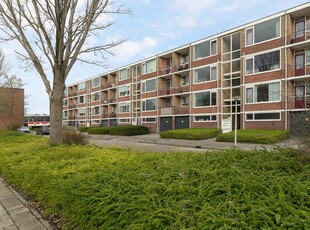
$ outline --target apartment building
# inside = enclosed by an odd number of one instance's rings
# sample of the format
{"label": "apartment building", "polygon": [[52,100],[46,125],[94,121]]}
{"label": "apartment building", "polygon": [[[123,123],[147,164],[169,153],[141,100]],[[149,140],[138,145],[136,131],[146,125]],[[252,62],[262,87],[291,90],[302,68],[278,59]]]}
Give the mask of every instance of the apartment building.
{"label": "apartment building", "polygon": [[15,128],[24,124],[24,89],[14,88],[10,88],[0,87],[0,130],[3,129],[3,130]]}
{"label": "apartment building", "polygon": [[67,86],[64,99],[63,126],[110,126],[131,124],[148,126],[154,133],[172,129],[201,127],[212,128],[221,128],[225,132],[236,129],[288,129],[298,133],[299,126],[309,125],[310,93],[310,2],[238,27],[177,48],[79,82]]}

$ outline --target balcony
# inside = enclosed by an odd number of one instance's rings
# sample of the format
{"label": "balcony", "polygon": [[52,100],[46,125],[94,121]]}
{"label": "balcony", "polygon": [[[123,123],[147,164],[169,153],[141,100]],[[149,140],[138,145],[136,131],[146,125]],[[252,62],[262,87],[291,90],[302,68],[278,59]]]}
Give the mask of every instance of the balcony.
{"label": "balcony", "polygon": [[288,44],[291,44],[291,47],[296,50],[301,49],[306,47],[306,44],[303,42],[310,40],[310,31],[308,30],[303,30],[301,31],[295,32],[290,34],[288,37]]}
{"label": "balcony", "polygon": [[69,105],[69,107],[70,109],[75,108],[77,107],[76,103],[75,105]]}
{"label": "balcony", "polygon": [[160,115],[174,115],[185,114],[189,114],[189,107],[171,107],[167,108],[161,108],[160,111]]}
{"label": "balcony", "polygon": [[295,96],[290,98],[289,101],[290,102],[292,103],[294,109],[310,109],[310,95],[306,95],[308,96],[302,96],[304,97],[299,96]]}
{"label": "balcony", "polygon": [[189,86],[187,85],[188,86],[174,87],[171,89],[171,94],[176,94],[185,92],[189,92]]}
{"label": "balcony", "polygon": [[103,104],[108,104],[108,101],[110,100],[106,99],[102,99],[101,102]]}
{"label": "balcony", "polygon": [[159,70],[159,75],[165,75],[175,72],[175,67],[167,67]]}
{"label": "balcony", "polygon": [[177,71],[181,71],[186,70],[189,68],[189,64],[187,63],[183,63],[185,64],[182,64],[177,67]]}
{"label": "balcony", "polygon": [[76,97],[77,96],[77,92],[72,92],[68,94],[70,98],[71,97]]}

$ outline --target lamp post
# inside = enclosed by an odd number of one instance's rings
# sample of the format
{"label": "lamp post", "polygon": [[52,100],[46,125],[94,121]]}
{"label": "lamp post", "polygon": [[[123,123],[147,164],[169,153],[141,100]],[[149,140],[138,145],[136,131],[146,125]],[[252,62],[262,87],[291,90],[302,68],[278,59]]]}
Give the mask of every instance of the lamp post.
{"label": "lamp post", "polygon": [[239,100],[240,102],[241,98],[240,96],[235,96],[234,98],[233,96],[233,100],[235,103],[235,125],[234,129],[235,127],[234,134],[234,145],[236,148],[237,144],[237,104]]}

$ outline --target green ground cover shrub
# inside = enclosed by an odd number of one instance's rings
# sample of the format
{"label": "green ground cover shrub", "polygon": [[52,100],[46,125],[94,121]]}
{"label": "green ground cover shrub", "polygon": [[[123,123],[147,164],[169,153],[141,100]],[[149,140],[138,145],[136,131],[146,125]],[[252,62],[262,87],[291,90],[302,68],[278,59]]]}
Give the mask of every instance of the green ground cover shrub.
{"label": "green ground cover shrub", "polygon": [[154,154],[129,151],[128,149],[112,148],[105,149],[91,145],[85,146],[67,145],[51,147],[46,138],[28,135],[10,136],[0,135],[0,174],[7,181],[14,184],[44,207],[46,214],[59,214],[64,221],[63,229],[310,229],[310,165],[297,162],[294,150],[275,149],[271,151],[262,150],[252,151],[242,151],[238,149],[214,152]]}
{"label": "green ground cover shrub", "polygon": [[88,129],[91,127],[80,127],[77,129],[81,132],[88,132]]}
{"label": "green ground cover shrub", "polygon": [[109,133],[111,135],[128,136],[140,135],[149,134],[149,128],[145,126],[138,126],[130,125],[128,126],[115,126],[110,128]]}
{"label": "green ground cover shrub", "polygon": [[180,129],[170,130],[163,132],[160,133],[160,137],[163,138],[181,139],[194,140],[199,140],[213,138],[217,136],[217,135],[221,133],[221,130],[219,129],[196,128],[189,128],[187,129]]}
{"label": "green ground cover shrub", "polygon": [[[238,130],[237,133],[237,142],[253,143],[268,144],[272,144],[289,138],[289,131],[283,130]],[[234,131],[230,132],[221,134],[217,136],[217,141],[226,142],[234,142]]]}
{"label": "green ground cover shrub", "polygon": [[109,134],[109,129],[111,128],[107,127],[89,127],[88,129],[88,133],[91,134],[96,134],[105,135]]}

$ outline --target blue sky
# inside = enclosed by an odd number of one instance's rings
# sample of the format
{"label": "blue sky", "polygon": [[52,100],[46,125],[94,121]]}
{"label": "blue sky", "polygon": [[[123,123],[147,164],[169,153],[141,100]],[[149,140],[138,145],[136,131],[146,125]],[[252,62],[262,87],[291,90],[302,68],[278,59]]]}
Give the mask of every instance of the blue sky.
{"label": "blue sky", "polygon": [[[256,0],[254,1],[244,0],[141,0],[118,0],[118,3],[123,3],[132,10],[132,16],[126,15],[115,17],[117,23],[99,38],[105,40],[129,37],[129,40],[114,50],[115,56],[107,56],[109,69],[104,68],[91,65],[76,63],[76,64],[69,75],[66,83],[70,84],[140,60],[148,57],[201,39],[209,36],[241,25],[298,5],[309,2],[301,0]],[[12,66],[10,73],[22,78],[25,85],[25,94],[28,95],[29,113],[49,113],[49,102],[41,78],[33,71],[25,71],[14,54],[15,43],[0,45],[7,55],[9,61]]]}

